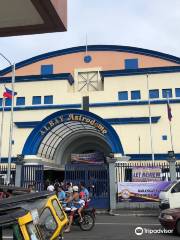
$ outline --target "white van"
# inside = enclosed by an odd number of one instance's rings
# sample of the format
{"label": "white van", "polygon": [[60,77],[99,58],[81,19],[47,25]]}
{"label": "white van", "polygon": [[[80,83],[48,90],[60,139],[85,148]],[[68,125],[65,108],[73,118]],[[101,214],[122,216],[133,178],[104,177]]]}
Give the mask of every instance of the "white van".
{"label": "white van", "polygon": [[175,181],[177,182],[172,182],[166,189],[160,192],[159,196],[160,202],[160,206],[158,206],[162,209],[173,208],[180,208],[180,181]]}

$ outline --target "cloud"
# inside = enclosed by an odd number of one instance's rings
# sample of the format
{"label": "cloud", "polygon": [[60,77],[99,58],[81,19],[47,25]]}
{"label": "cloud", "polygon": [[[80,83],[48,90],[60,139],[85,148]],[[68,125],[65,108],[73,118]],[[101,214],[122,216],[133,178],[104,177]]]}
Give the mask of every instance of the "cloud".
{"label": "cloud", "polygon": [[[180,39],[180,0],[174,0],[121,0],[68,0],[68,31],[63,33],[56,33],[36,35],[4,38],[0,38],[0,51],[13,61],[17,62],[30,57],[43,53],[72,46],[85,45],[85,35],[88,34],[88,44],[114,44],[134,46],[155,50],[171,54],[180,57],[180,47],[179,43]],[[0,60],[0,69],[6,66],[6,63]]]}

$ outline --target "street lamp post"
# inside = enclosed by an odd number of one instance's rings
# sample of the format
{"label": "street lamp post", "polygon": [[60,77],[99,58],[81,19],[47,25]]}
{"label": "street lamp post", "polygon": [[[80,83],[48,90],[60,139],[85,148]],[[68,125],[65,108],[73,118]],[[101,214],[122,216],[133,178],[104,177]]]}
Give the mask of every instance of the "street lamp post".
{"label": "street lamp post", "polygon": [[[0,56],[4,58],[8,63],[10,66],[12,70],[12,79],[11,83],[12,93],[11,110],[10,126],[9,131],[9,139],[8,156],[8,164],[7,175],[7,179],[6,183],[8,184],[10,183],[11,173],[11,169],[12,147],[13,130],[13,116],[14,100],[14,90],[15,74],[15,63],[11,64],[13,63],[5,56],[1,53],[0,52]],[[1,149],[2,147],[2,140],[1,142]]]}

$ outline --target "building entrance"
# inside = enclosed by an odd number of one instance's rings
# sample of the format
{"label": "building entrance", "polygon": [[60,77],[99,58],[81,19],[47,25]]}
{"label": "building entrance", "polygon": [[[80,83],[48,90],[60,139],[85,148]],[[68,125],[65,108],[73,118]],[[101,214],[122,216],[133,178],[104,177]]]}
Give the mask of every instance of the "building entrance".
{"label": "building entrance", "polygon": [[61,169],[65,169],[65,164],[70,163],[72,158],[72,154],[80,154],[97,153],[95,152],[103,153],[105,157],[112,153],[121,153],[123,156],[123,149],[119,137],[111,125],[100,117],[92,113],[82,110],[73,109],[69,110],[64,110],[56,112],[51,115],[47,117],[32,131],[27,140],[24,146],[22,154],[25,155],[35,155],[41,158],[43,163],[44,161],[47,167],[48,163],[52,167],[57,166]]}

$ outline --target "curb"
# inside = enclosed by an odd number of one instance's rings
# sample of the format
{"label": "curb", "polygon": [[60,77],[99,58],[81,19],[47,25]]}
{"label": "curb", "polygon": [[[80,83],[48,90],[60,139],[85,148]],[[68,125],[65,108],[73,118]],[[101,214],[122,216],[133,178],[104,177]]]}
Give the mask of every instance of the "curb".
{"label": "curb", "polygon": [[131,216],[146,217],[157,217],[160,215],[156,213],[126,213],[128,214],[122,213],[117,213],[110,211],[98,211],[97,209],[96,214],[98,215],[102,215],[117,216],[124,216],[122,217],[127,216]]}

